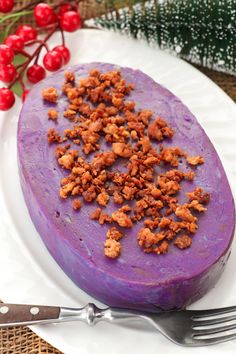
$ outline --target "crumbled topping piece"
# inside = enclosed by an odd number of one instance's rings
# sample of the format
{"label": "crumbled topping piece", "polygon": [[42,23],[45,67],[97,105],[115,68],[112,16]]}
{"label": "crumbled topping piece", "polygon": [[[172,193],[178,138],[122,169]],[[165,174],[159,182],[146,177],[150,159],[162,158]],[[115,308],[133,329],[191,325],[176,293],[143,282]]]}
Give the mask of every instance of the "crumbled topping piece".
{"label": "crumbled topping piece", "polygon": [[171,224],[172,220],[166,217],[163,217],[160,221],[158,226],[161,228],[165,228],[169,226]]}
{"label": "crumbled topping piece", "polygon": [[163,161],[170,164],[172,166],[178,166],[179,162],[178,161],[178,157],[182,156],[185,154],[177,147],[173,147],[175,148],[163,148],[161,152],[161,156]]}
{"label": "crumbled topping piece", "polygon": [[184,173],[185,180],[186,179],[190,181],[194,181],[193,180],[195,176],[195,174],[192,170],[187,173]]}
{"label": "crumbled topping piece", "polygon": [[76,150],[71,150],[66,154],[64,155],[59,158],[58,159],[58,163],[64,168],[70,170],[74,167],[75,161],[75,157],[76,159],[78,155],[78,151]]}
{"label": "crumbled topping piece", "polygon": [[73,72],[65,71],[65,78],[66,82],[74,82],[75,80],[75,74]]}
{"label": "crumbled topping piece", "polygon": [[74,121],[74,119],[76,116],[76,111],[71,109],[67,109],[69,110],[64,111],[63,116],[69,119],[70,120]]}
{"label": "crumbled topping piece", "polygon": [[195,200],[196,200],[200,203],[206,205],[204,204],[208,204],[210,199],[210,195],[209,193],[205,193],[202,188],[197,188],[192,192],[188,192],[187,195],[190,201]]}
{"label": "crumbled topping piece", "polygon": [[192,243],[192,238],[187,235],[181,235],[183,236],[179,236],[175,239],[174,244],[176,246],[181,249],[184,249],[190,247]]}
{"label": "crumbled topping piece", "polygon": [[94,186],[90,186],[89,188],[84,191],[83,192],[82,194],[84,201],[89,202],[91,202],[96,199],[96,194],[97,196],[95,189],[95,187]]}
{"label": "crumbled topping piece", "polygon": [[48,119],[50,119],[54,121],[57,121],[58,117],[58,112],[54,109],[50,109],[48,112]]}
{"label": "crumbled topping piece", "polygon": [[73,182],[69,182],[69,183],[63,186],[62,187],[60,190],[60,196],[62,199],[66,199],[75,186],[75,183]]}
{"label": "crumbled topping piece", "polygon": [[98,195],[96,199],[97,203],[102,206],[106,206],[109,200],[109,195],[104,191],[99,194]]}
{"label": "crumbled topping piece", "polygon": [[94,210],[90,215],[90,219],[95,220],[99,220],[99,218],[101,214],[102,210],[101,208],[98,208]]}
{"label": "crumbled topping piece", "polygon": [[99,171],[100,170],[107,166],[112,166],[116,159],[116,155],[111,151],[107,151],[103,153],[101,153],[96,155],[92,162],[92,166],[94,169]]}
{"label": "crumbled topping piece", "polygon": [[64,155],[58,159],[58,163],[66,169],[71,170],[74,164],[74,158],[71,154],[67,154],[65,155]]}
{"label": "crumbled topping piece", "polygon": [[160,246],[159,246],[154,249],[154,253],[155,252],[158,254],[166,254],[168,252],[169,244],[168,242],[164,240],[164,241],[161,242]]}
{"label": "crumbled topping piece", "polygon": [[193,216],[190,210],[189,210],[187,206],[183,206],[179,205],[176,209],[175,211],[175,215],[181,219],[183,220],[191,223],[196,221],[197,219],[197,218]]}
{"label": "crumbled topping piece", "polygon": [[112,220],[118,223],[119,226],[124,227],[131,228],[133,225],[132,221],[129,216],[122,211],[118,210],[117,211],[112,213]]}
{"label": "crumbled topping piece", "polygon": [[114,259],[118,257],[121,251],[121,244],[117,241],[115,239],[109,238],[105,241],[104,245],[104,249],[105,255],[109,258],[110,258]]}
{"label": "crumbled topping piece", "polygon": [[113,239],[117,241],[121,239],[124,235],[124,234],[115,227],[111,227],[113,228],[108,229],[107,234],[107,238]]}
{"label": "crumbled topping piece", "polygon": [[155,139],[158,141],[162,141],[165,137],[168,138],[172,138],[174,134],[173,130],[168,125],[165,120],[161,119],[163,118],[157,117],[156,120],[149,124],[148,129],[148,135],[151,139]]}
{"label": "crumbled topping piece", "polygon": [[188,156],[186,160],[187,160],[188,164],[195,166],[199,164],[203,164],[205,161],[203,157],[201,156],[194,156],[192,157]]}
{"label": "crumbled topping piece", "polygon": [[165,234],[161,232],[159,233],[154,233],[148,228],[142,228],[139,232],[137,236],[138,241],[139,245],[145,249],[147,249],[157,244],[165,238]]}
{"label": "crumbled topping piece", "polygon": [[103,213],[101,212],[98,222],[99,222],[99,224],[103,225],[105,223],[112,223],[112,217],[105,213]]}
{"label": "crumbled topping piece", "polygon": [[62,142],[62,139],[59,133],[59,131],[58,133],[55,129],[51,128],[50,130],[49,128],[47,135],[48,143],[58,143]]}
{"label": "crumbled topping piece", "polygon": [[119,143],[117,142],[112,144],[112,149],[113,151],[117,156],[124,157],[126,158],[131,156],[132,154],[132,150],[130,145],[128,144],[123,143]]}
{"label": "crumbled topping piece", "polygon": [[73,202],[73,206],[74,210],[80,211],[78,210],[80,210],[82,205],[80,200],[79,199],[75,199]]}
{"label": "crumbled topping piece", "polygon": [[197,201],[199,200],[192,200],[190,204],[188,204],[189,209],[190,208],[194,208],[193,209],[199,212],[204,212],[208,209],[206,208],[201,204]]}
{"label": "crumbled topping piece", "polygon": [[155,187],[153,189],[152,187],[151,194],[155,199],[156,199],[160,198],[162,194],[160,189],[159,189]]}
{"label": "crumbled topping piece", "polygon": [[57,147],[56,145],[55,151],[55,155],[57,159],[64,155],[66,152],[70,147],[70,145],[63,146],[59,145]]}
{"label": "crumbled topping piece", "polygon": [[51,87],[43,89],[42,94],[43,99],[49,102],[56,103],[58,98],[58,93],[56,89],[57,88]]}
{"label": "crumbled topping piece", "polygon": [[124,202],[124,198],[122,196],[118,191],[114,191],[113,198],[113,199],[116,204],[122,204]]}
{"label": "crumbled topping piece", "polygon": [[155,220],[147,219],[145,220],[144,221],[144,225],[151,230],[156,229],[158,227],[159,223],[159,219]]}

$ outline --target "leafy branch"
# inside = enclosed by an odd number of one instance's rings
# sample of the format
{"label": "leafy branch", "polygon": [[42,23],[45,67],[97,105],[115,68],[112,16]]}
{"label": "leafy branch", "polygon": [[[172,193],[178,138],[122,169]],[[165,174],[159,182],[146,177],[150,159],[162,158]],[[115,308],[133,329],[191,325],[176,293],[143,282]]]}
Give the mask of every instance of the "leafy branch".
{"label": "leafy branch", "polygon": [[130,35],[135,38],[144,38],[150,43],[156,43],[160,47],[190,61],[209,67],[236,74],[236,2],[233,0],[209,0],[206,7],[206,0],[173,0],[157,1],[159,0],[145,1],[139,0],[134,6],[131,1],[126,1],[127,6],[120,9],[116,8],[120,0],[108,0],[103,3],[113,3],[110,13],[96,19],[95,23],[98,27],[121,32]]}

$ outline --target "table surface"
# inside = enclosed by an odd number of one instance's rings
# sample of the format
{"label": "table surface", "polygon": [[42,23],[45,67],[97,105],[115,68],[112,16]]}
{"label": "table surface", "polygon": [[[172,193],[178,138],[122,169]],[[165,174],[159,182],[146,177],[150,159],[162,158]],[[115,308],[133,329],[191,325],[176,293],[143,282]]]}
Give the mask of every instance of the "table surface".
{"label": "table surface", "polygon": [[[9,354],[21,354],[25,353],[38,354],[61,354],[61,352],[53,347],[38,336],[32,331],[26,327],[14,327],[9,329],[0,329],[0,353]],[[216,72],[212,70],[198,66],[195,67],[198,69],[211,79],[218,85],[236,102],[236,77],[234,76],[222,73]]]}

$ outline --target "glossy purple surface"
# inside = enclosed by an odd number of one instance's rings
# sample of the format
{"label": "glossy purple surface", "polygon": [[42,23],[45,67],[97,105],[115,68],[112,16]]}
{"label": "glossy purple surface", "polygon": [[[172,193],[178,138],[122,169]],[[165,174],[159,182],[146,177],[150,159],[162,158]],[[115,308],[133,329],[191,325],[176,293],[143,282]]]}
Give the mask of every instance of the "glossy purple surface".
{"label": "glossy purple surface", "polygon": [[[121,67],[121,73],[128,83],[135,83],[135,89],[130,96],[136,103],[137,108],[149,109],[166,119],[176,132],[171,142],[164,142],[164,145],[178,146],[191,155],[203,155],[206,162],[195,169],[196,175],[194,182],[184,182],[179,197],[180,202],[186,201],[185,191],[191,191],[199,185],[211,194],[211,201],[208,206],[208,212],[199,217],[199,228],[193,239],[193,245],[188,249],[183,251],[172,245],[166,255],[144,254],[137,243],[136,235],[143,223],[138,223],[130,230],[126,230],[126,235],[122,240],[122,253],[118,259],[112,260],[104,257],[103,244],[106,237],[107,225],[102,226],[89,219],[89,213],[97,207],[93,204],[84,204],[80,212],[73,211],[71,199],[61,200],[58,194],[61,177],[67,173],[58,167],[54,154],[54,147],[47,145],[47,129],[53,127],[62,131],[71,124],[63,116],[63,111],[66,106],[66,98],[61,93],[56,109],[60,112],[57,126],[47,119],[47,111],[52,104],[44,103],[41,97],[42,89],[50,86],[57,87],[60,92],[64,79],[62,70],[33,87],[24,104],[20,116],[18,128],[18,154],[21,183],[28,209],[32,219],[47,248],[61,267],[76,284],[91,295],[108,305],[153,310],[157,307],[164,309],[181,308],[198,299],[214,286],[220,275],[228,258],[235,225],[235,215],[233,198],[226,176],[219,158],[208,137],[188,108],[173,94],[140,71]],[[78,77],[85,77],[90,69],[96,68],[104,72],[114,68],[112,64],[92,63],[71,67]],[[115,205],[110,201],[107,210],[108,214],[115,209]],[[188,169],[183,162],[179,169]]]}

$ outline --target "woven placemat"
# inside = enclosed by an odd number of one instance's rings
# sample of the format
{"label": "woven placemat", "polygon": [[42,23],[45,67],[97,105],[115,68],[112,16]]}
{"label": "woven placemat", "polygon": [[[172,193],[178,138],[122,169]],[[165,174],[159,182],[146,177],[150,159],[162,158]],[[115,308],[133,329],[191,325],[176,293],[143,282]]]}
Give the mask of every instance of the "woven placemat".
{"label": "woven placemat", "polygon": [[[32,354],[60,354],[61,352],[50,345],[26,327],[19,328],[15,327],[10,329],[0,329],[0,353],[5,354],[25,354],[23,353]],[[208,69],[197,66],[196,67],[211,79],[218,85],[236,102],[236,77],[229,75],[213,71],[213,70]]]}

